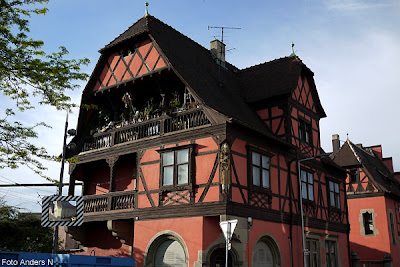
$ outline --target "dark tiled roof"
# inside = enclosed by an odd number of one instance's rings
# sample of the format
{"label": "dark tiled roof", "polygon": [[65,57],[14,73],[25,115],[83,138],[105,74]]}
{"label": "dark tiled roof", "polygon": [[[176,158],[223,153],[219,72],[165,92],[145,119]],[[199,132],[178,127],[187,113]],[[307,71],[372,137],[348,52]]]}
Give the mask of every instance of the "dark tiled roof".
{"label": "dark tiled roof", "polygon": [[149,31],[148,22],[149,15],[148,17],[144,17],[139,20],[116,38],[102,49],[101,48],[100,52],[112,47],[123,42],[141,34],[145,33]]}
{"label": "dark tiled roof", "polygon": [[[304,69],[309,75],[314,75],[301,61],[298,57],[290,57],[278,59],[267,63],[240,70],[226,62],[226,68],[222,67],[217,64],[210,51],[156,18],[149,15],[139,20],[101,50],[103,54],[112,48],[143,34],[148,34],[153,38],[164,54],[177,74],[195,92],[193,92],[203,104],[238,122],[272,135],[270,131],[249,105],[252,101],[256,101],[271,97],[287,94],[295,90],[299,75]],[[317,106],[323,118],[325,114],[319,102],[318,93],[314,89],[317,101]],[[312,81],[311,87],[316,88]]]}
{"label": "dark tiled roof", "polygon": [[339,150],[334,156],[333,161],[340,166],[345,167],[351,167],[360,166],[361,164],[358,160],[356,155],[354,153],[348,142],[346,142]]}
{"label": "dark tiled roof", "polygon": [[240,71],[240,75],[243,85],[244,90],[243,94],[247,102],[253,102],[280,95],[291,93],[296,87],[303,66],[298,57],[285,57],[244,69]]}
{"label": "dark tiled roof", "polygon": [[[391,172],[379,158],[374,154],[372,154],[360,147],[348,141],[342,146],[341,150],[344,149],[348,151],[352,149],[357,156],[360,160],[363,167],[370,175],[373,180],[380,185],[383,190],[387,192],[390,192],[400,197],[400,185]],[[346,157],[348,152],[341,154],[339,150],[334,159],[336,163],[341,166],[346,166],[342,165],[345,160],[348,159],[350,160],[350,164],[346,164],[348,166],[352,165],[351,164],[351,157]],[[340,159],[341,164],[337,163]]]}
{"label": "dark tiled roof", "polygon": [[236,68],[229,64],[226,64],[227,68],[220,67],[211,55],[210,51],[151,15],[144,17],[134,24],[127,30],[100,51],[103,52],[134,37],[142,34],[146,32],[152,36],[175,70],[200,99],[205,105],[217,111],[242,123],[263,131],[269,133],[271,132],[266,126],[244,101],[240,98],[240,85],[239,80],[235,72]]}
{"label": "dark tiled roof", "polygon": [[[300,74],[305,74],[309,77],[313,77],[314,73],[296,56],[291,56],[278,59],[244,69],[240,71],[240,78],[244,89],[242,94],[245,100],[249,103],[260,101],[274,97],[291,94],[296,88]],[[314,89],[312,91],[313,97],[316,102],[317,109],[322,117],[325,117],[326,115],[320,102],[319,98],[313,79],[308,79],[310,83],[310,88]]]}

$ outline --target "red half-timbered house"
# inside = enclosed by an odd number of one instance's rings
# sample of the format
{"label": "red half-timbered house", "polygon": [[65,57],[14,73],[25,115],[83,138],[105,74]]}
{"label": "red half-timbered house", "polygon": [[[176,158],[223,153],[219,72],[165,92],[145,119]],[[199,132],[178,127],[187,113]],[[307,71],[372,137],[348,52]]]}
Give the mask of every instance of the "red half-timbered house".
{"label": "red half-timbered house", "polygon": [[[320,146],[319,120],[326,116],[319,99],[311,70],[296,56],[285,57],[244,69],[239,69],[225,61],[225,45],[217,40],[212,42],[210,51],[154,17],[147,14],[100,51],[101,56],[83,92],[76,139],[79,150],[74,156],[79,160],[70,165],[70,194],[74,194],[74,181],[82,181],[84,185],[85,213],[83,226],[68,229],[69,233],[85,247],[89,255],[93,249],[97,255],[133,256],[139,266],[225,266],[224,238],[218,224],[221,220],[238,219],[229,256],[231,266],[300,266],[303,261],[301,220],[300,211],[304,208],[304,236],[309,253],[306,259],[310,266],[348,266],[348,224],[344,182],[345,174],[329,157],[315,158],[323,152]],[[300,159],[311,158],[301,162],[299,171],[297,165]],[[299,203],[302,195],[303,208]],[[304,188],[300,192],[300,181]]]}
{"label": "red half-timbered house", "polygon": [[360,261],[361,265],[371,263],[382,264],[378,266],[400,266],[400,173],[394,171],[392,158],[383,158],[382,146],[363,147],[361,144],[355,145],[348,139],[339,149],[339,135],[333,135],[334,155],[334,161],[348,171],[348,176],[346,180],[346,189],[348,202],[349,220],[351,226],[350,237],[350,247],[353,259],[356,262]]}

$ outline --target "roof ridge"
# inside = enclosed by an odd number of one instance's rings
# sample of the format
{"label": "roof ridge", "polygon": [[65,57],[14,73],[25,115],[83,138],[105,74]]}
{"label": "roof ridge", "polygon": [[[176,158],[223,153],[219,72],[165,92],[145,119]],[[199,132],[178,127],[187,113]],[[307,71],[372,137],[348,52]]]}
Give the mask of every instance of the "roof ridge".
{"label": "roof ridge", "polygon": [[116,40],[122,36],[130,30],[131,30],[131,28],[142,20],[146,20],[145,24],[147,29],[144,31],[143,32],[149,31],[148,19],[152,17],[154,17],[150,15],[149,15],[141,18],[135,22],[124,31],[116,37],[101,49],[98,51],[101,52],[107,49],[123,42],[131,38],[131,36],[125,38],[121,40],[117,41]]}
{"label": "roof ridge", "polygon": [[[181,36],[187,39],[206,51],[212,56],[212,55],[209,49],[208,49],[199,43],[188,36],[182,33],[170,25],[153,16],[151,16],[155,21],[165,25],[173,30]],[[227,61],[225,61],[225,63],[230,65],[234,68],[238,70],[240,69],[236,67],[236,66],[231,63]],[[151,31],[151,27],[149,27],[150,32]]]}
{"label": "roof ridge", "polygon": [[289,56],[284,56],[286,57],[282,57],[268,61],[262,63],[256,64],[239,70],[242,72],[249,71],[247,70],[252,70],[256,68],[264,66],[264,65],[278,63],[278,61],[283,60],[287,60],[293,58],[297,59],[299,62],[304,64],[301,59],[297,56],[293,57]]}

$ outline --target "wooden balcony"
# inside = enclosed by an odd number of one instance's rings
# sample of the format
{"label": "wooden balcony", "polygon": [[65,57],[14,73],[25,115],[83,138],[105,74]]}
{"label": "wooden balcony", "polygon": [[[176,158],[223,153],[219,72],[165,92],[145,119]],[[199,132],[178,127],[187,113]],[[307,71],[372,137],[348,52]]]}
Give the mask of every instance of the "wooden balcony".
{"label": "wooden balcony", "polygon": [[136,191],[121,191],[117,192],[113,192],[105,194],[93,195],[88,195],[84,196],[84,213],[86,214],[98,212],[105,212],[119,210],[123,210],[134,209]]}
{"label": "wooden balcony", "polygon": [[103,133],[97,133],[87,138],[86,139],[82,148],[81,152],[85,152],[97,149],[105,148],[114,146],[114,145],[155,136],[163,135],[169,133],[210,124],[210,122],[201,109],[193,109],[185,111],[174,113],[170,115],[162,115],[161,117],[152,119],[118,128],[114,128]]}

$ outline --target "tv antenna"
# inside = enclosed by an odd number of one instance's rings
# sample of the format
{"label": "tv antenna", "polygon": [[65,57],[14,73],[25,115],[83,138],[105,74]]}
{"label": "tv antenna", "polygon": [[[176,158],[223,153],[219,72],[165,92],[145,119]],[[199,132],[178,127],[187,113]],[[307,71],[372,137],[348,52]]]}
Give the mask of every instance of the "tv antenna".
{"label": "tv antenna", "polygon": [[208,30],[215,28],[217,29],[221,29],[222,37],[221,36],[221,41],[223,44],[223,39],[224,29],[240,29],[242,28],[229,27],[213,26],[208,26]]}

